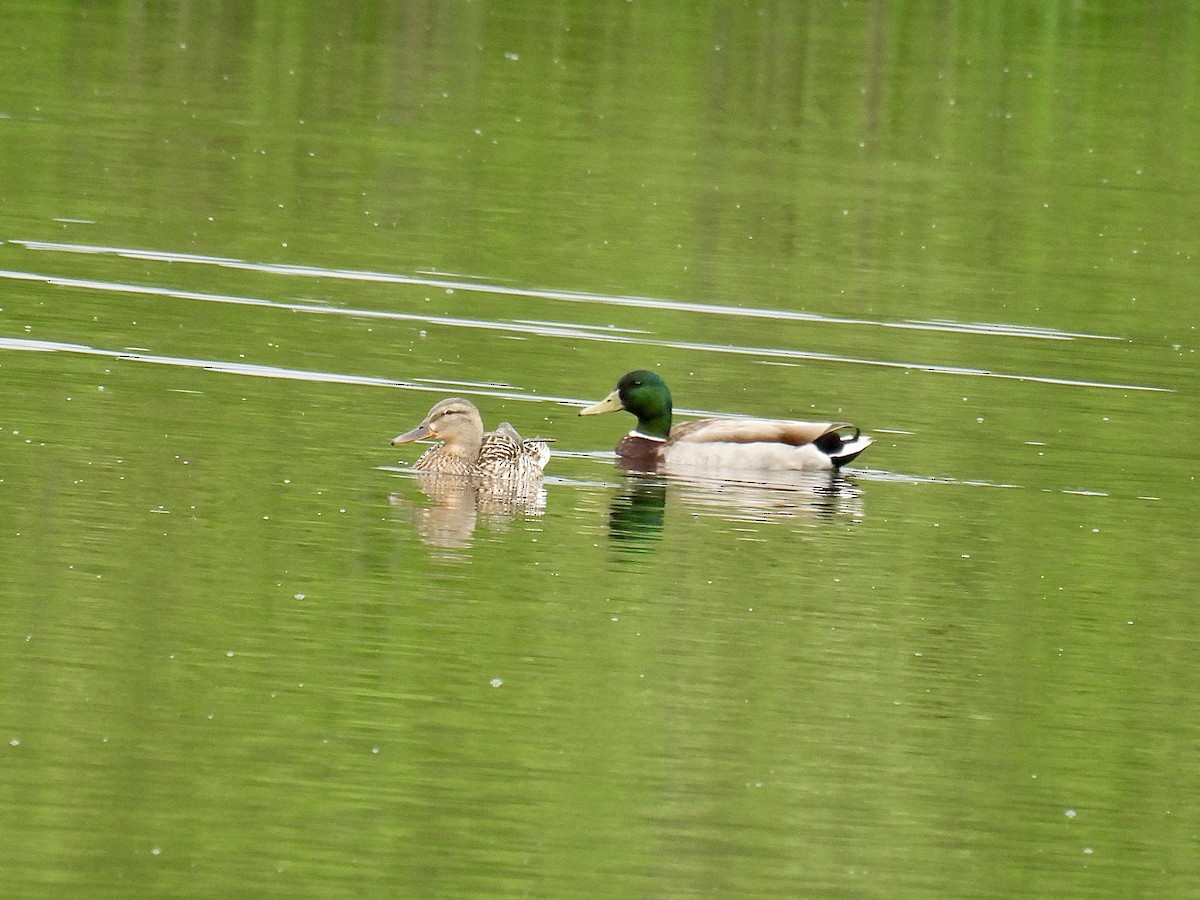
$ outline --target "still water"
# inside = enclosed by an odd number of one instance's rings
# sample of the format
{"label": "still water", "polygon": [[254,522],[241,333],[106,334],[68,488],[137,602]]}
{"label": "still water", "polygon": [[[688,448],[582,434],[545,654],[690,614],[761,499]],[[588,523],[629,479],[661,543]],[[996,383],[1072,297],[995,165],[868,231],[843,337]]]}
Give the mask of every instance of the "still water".
{"label": "still water", "polygon": [[[1184,5],[638,4],[387,3],[195,6],[13,2],[0,15],[0,636],[0,874],[7,896],[796,897],[1200,897],[1200,663],[1195,565],[1200,13]],[[673,387],[679,417],[704,413],[854,421],[877,442],[841,475],[763,483],[626,477],[610,453],[630,417],[578,418],[630,368],[656,367]],[[433,490],[408,468],[421,449],[387,444],[449,394],[471,397],[485,417],[556,441],[544,485],[517,501]]]}

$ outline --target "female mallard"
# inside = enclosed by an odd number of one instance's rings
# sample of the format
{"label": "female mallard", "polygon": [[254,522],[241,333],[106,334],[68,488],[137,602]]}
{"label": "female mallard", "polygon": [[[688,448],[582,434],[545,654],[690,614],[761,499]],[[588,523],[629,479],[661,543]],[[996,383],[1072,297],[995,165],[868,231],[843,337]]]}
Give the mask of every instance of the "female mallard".
{"label": "female mallard", "polygon": [[848,423],[813,423],[789,420],[735,419],[703,419],[672,426],[672,399],[664,380],[653,372],[641,370],[627,373],[605,399],[580,411],[581,416],[624,410],[636,415],[639,424],[615,448],[623,468],[643,472],[718,469],[795,470],[835,469],[855,459],[873,440]]}
{"label": "female mallard", "polygon": [[434,405],[418,426],[394,438],[391,443],[395,445],[421,440],[433,439],[441,442],[423,453],[414,465],[417,470],[441,474],[474,475],[515,478],[539,477],[550,457],[547,440],[539,438],[524,440],[508,422],[501,423],[496,431],[485,434],[479,410],[470,402],[456,397],[443,400]]}

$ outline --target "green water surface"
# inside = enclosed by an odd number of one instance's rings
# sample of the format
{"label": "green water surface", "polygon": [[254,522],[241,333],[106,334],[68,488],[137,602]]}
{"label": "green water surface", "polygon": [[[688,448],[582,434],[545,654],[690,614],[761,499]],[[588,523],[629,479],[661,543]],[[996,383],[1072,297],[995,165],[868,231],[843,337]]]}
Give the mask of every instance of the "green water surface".
{"label": "green water surface", "polygon": [[[1200,661],[1195,566],[1200,14],[1188,4],[372,3],[224,4],[21,3],[0,11],[0,881],[10,897],[1200,897]],[[677,410],[856,422],[877,441],[842,477],[769,486],[626,477],[607,453],[633,419],[576,417],[633,367],[657,367],[674,389]],[[428,495],[407,469],[420,449],[387,444],[450,393],[472,397],[487,420],[556,439],[543,494],[519,508]]]}

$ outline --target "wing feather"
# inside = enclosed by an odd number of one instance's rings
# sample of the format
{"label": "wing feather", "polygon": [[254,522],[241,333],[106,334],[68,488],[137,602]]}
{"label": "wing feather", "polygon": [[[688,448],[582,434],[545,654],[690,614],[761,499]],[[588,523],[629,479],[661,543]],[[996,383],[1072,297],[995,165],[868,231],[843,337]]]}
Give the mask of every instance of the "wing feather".
{"label": "wing feather", "polygon": [[670,442],[705,443],[779,443],[797,446],[808,444],[829,433],[851,426],[844,423],[815,423],[792,420],[734,419],[702,419],[673,426],[670,433]]}

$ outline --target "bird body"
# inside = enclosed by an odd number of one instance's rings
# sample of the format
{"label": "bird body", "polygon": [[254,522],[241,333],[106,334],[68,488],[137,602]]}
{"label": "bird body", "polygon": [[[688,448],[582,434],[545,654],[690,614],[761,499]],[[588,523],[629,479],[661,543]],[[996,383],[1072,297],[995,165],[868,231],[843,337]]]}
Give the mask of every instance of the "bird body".
{"label": "bird body", "polygon": [[550,457],[547,439],[539,438],[524,440],[512,425],[506,422],[500,424],[496,431],[485,433],[480,412],[470,401],[456,397],[443,400],[434,405],[419,425],[393,439],[393,445],[432,439],[440,442],[423,453],[413,465],[416,470],[438,474],[514,478],[540,477]]}
{"label": "bird body", "polygon": [[501,422],[495,431],[485,434],[477,459],[476,465],[480,475],[501,476],[526,472],[540,474],[550,459],[549,442],[544,438],[523,439],[509,422]]}
{"label": "bird body", "polygon": [[837,469],[856,458],[873,440],[849,423],[824,422],[820,423],[787,420],[707,418],[672,426],[672,399],[664,380],[654,372],[640,370],[627,373],[605,399],[582,410],[579,415],[595,415],[622,409],[638,417],[638,426],[620,441],[615,449],[623,467],[638,472],[776,470],[806,470]]}

